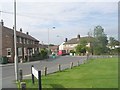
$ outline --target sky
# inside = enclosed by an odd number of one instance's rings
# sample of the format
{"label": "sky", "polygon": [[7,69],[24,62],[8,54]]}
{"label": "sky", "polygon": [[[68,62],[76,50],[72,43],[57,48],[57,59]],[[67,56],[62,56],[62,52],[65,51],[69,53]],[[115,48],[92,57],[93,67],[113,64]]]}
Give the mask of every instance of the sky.
{"label": "sky", "polygon": [[[23,31],[23,33],[29,32],[29,34],[39,40],[41,44],[42,43],[47,44],[48,42],[48,30],[49,32],[49,43],[56,44],[60,44],[66,39],[64,38],[68,38],[68,40],[72,38],[76,38],[79,33],[81,37],[87,36],[88,31],[89,32],[93,32],[95,27],[95,26],[100,25],[104,28],[105,35],[106,33],[108,37],[113,37],[117,39],[118,39],[118,0],[71,0],[25,0],[27,1],[21,0],[17,0],[17,30],[19,31],[21,27]],[[11,28],[13,28],[14,22],[14,13],[13,15],[14,10],[14,6],[13,1],[15,0],[1,0],[0,3],[0,13],[0,19],[3,19],[4,23],[4,26]],[[55,29],[52,28],[55,27]]]}

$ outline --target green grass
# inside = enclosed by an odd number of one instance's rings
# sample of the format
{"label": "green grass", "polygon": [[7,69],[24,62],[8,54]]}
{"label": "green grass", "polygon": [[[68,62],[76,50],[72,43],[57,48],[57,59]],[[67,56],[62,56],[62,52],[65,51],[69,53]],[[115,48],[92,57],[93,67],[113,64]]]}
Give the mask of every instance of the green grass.
{"label": "green grass", "polygon": [[[54,73],[46,76],[42,76],[42,88],[118,88],[118,59],[116,58],[103,58],[105,59],[101,59],[91,60],[85,64],[80,65],[79,67],[75,67],[72,69],[68,69],[61,72]],[[32,82],[31,78],[30,80],[24,80],[26,83],[28,88],[38,88],[38,81],[36,80],[34,85],[30,82]]]}

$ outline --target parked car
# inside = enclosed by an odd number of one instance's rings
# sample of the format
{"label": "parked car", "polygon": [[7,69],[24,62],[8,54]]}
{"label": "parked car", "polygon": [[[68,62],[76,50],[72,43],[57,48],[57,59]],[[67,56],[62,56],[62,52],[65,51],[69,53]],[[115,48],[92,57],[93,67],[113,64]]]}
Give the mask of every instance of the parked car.
{"label": "parked car", "polygon": [[60,56],[67,55],[66,50],[59,50],[57,54]]}

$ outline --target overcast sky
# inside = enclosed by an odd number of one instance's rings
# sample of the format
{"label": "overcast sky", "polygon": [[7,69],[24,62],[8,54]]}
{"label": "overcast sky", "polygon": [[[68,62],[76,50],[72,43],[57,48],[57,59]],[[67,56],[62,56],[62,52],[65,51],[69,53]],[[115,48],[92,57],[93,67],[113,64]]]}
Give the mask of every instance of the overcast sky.
{"label": "overcast sky", "polygon": [[[46,43],[48,42],[48,28],[49,30],[50,36],[50,40],[49,42],[55,44],[59,44],[63,42],[64,40],[64,38],[66,38],[70,39],[77,36],[77,34],[80,34],[82,38],[82,36],[87,36],[87,34],[89,31],[93,32],[95,26],[100,25],[103,27],[105,32],[108,36],[109,37],[111,36],[116,38],[117,40],[118,38],[118,0],[107,0],[104,2],[105,0],[84,0],[84,3],[83,0],[69,0],[69,3],[68,0],[61,1],[57,1],[53,0],[48,2],[47,0],[42,1],[36,0],[30,0],[25,2],[19,0],[17,3],[17,30],[19,31],[20,28],[22,28],[24,33],[29,32],[29,34],[36,38],[41,42]],[[13,13],[14,9],[13,4],[13,0],[1,0],[0,3],[0,11],[4,11],[0,13],[0,19],[3,19],[4,21],[4,25],[7,27],[12,28],[14,24],[13,17]],[[53,30],[52,26],[56,28]]]}

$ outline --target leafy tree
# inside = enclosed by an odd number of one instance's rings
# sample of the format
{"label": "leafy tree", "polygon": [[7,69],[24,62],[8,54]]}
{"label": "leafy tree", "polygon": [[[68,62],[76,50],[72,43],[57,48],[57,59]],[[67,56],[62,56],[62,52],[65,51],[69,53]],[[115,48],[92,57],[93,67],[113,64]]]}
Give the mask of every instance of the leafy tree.
{"label": "leafy tree", "polygon": [[[84,37],[80,39],[80,45],[81,45],[85,46],[86,50],[86,52],[87,50],[90,55],[90,53],[93,54],[93,42],[95,42],[95,39],[91,36],[87,36],[89,37]],[[89,42],[90,43],[90,47],[86,47],[86,46]]]}
{"label": "leafy tree", "polygon": [[87,44],[87,40],[85,39],[81,39],[80,41],[80,45],[86,46]]}
{"label": "leafy tree", "polygon": [[103,54],[109,52],[106,50],[108,50],[106,46],[107,46],[108,42],[106,34],[104,32],[104,28],[103,30],[102,26],[96,26],[94,29],[94,34],[95,42],[93,44],[93,48],[94,54]]}
{"label": "leafy tree", "polygon": [[49,46],[54,46],[54,44],[49,44]]}
{"label": "leafy tree", "polygon": [[119,46],[120,44],[120,42],[115,39],[114,37],[110,37],[109,40],[109,44],[108,44],[110,47],[110,54],[116,54],[120,53],[120,48],[119,47],[117,48],[114,46]]}
{"label": "leafy tree", "polygon": [[42,58],[47,58],[47,50],[45,49],[41,49],[40,52]]}
{"label": "leafy tree", "polygon": [[86,46],[80,45],[80,44],[76,46],[76,53],[79,54],[83,53],[84,55],[86,52]]}
{"label": "leafy tree", "polygon": [[114,47],[119,45],[119,41],[117,41],[114,37],[110,37],[109,39],[110,43],[109,41],[109,46]]}

